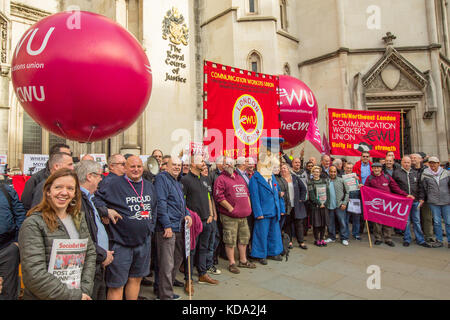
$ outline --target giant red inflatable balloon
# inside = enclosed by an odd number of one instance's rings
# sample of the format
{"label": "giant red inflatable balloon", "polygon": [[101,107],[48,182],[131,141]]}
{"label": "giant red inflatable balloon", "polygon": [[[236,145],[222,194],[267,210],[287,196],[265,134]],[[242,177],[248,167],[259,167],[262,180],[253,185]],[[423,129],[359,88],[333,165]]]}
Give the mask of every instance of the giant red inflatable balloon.
{"label": "giant red inflatable balloon", "polygon": [[138,41],[126,30],[118,24],[101,15],[83,11],[74,13],[64,12],[52,15],[33,25],[23,36],[19,42],[13,55],[12,66],[12,80],[16,96],[28,114],[44,128],[61,137],[82,142],[91,142],[108,138],[119,133],[132,125],[144,110],[151,96],[152,78],[150,65],[146,55]]}
{"label": "giant red inflatable balloon", "polygon": [[305,140],[310,121],[314,121],[317,117],[318,113],[318,107],[316,98],[310,88],[303,82],[293,77],[283,75],[279,77],[280,109],[281,126],[280,135],[286,140],[282,145],[284,149],[289,149],[295,147]]}

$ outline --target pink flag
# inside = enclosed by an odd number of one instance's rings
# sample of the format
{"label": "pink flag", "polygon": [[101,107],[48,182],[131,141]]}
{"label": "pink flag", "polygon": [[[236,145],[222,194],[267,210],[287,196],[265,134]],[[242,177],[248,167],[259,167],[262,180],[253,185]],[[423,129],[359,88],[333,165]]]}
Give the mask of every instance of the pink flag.
{"label": "pink flag", "polygon": [[322,145],[323,153],[327,155],[330,155],[330,150],[331,150],[329,142],[327,137],[325,133],[322,136]]}
{"label": "pink flag", "polygon": [[413,199],[389,193],[383,192],[377,189],[365,186],[361,187],[361,193],[363,204],[364,219],[370,221],[403,230],[405,230],[411,208],[413,203]]}
{"label": "pink flag", "polygon": [[321,153],[323,152],[322,143],[322,141],[318,125],[318,120],[317,116],[312,115],[310,121],[310,125],[306,136],[305,139],[306,140],[310,141],[317,150]]}

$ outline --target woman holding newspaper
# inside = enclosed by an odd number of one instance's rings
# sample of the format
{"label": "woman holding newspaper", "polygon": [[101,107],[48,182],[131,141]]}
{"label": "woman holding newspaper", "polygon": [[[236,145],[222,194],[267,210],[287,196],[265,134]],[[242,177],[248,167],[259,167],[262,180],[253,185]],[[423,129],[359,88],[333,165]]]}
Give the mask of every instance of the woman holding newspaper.
{"label": "woman holding newspaper", "polygon": [[[28,212],[19,234],[19,245],[21,258],[23,281],[25,286],[24,299],[59,300],[91,300],[90,296],[93,288],[96,254],[94,245],[90,237],[86,222],[80,211],[81,203],[81,191],[76,173],[68,169],[60,169],[52,174],[45,183],[43,189],[43,199],[41,203],[33,208]],[[72,263],[77,256],[80,263]]]}
{"label": "woman holding newspaper", "polygon": [[327,245],[324,240],[325,230],[326,227],[329,223],[328,211],[327,206],[329,199],[329,178],[321,178],[321,173],[322,169],[318,166],[314,166],[312,170],[312,174],[313,178],[308,181],[308,185],[309,199],[311,210],[312,223],[315,241],[314,244],[320,247],[326,247]]}

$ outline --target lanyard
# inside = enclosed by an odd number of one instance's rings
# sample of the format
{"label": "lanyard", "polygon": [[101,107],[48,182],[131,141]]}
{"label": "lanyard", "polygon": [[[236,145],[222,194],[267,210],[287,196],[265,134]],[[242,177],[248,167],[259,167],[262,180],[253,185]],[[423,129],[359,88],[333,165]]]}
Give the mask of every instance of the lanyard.
{"label": "lanyard", "polygon": [[[143,202],[143,178],[141,181],[141,193],[140,197],[141,201],[140,206],[143,208],[144,207]],[[127,179],[128,182],[138,197],[139,197],[139,195],[134,187],[131,182]]]}

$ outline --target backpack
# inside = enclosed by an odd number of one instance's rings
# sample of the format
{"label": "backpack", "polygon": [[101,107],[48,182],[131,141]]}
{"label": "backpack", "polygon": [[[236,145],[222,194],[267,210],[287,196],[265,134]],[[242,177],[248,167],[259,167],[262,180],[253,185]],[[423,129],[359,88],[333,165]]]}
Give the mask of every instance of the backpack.
{"label": "backpack", "polygon": [[288,261],[289,254],[290,250],[289,247],[290,239],[288,234],[283,231],[282,234],[282,238],[283,250],[281,254],[281,255],[286,257],[286,261]]}

